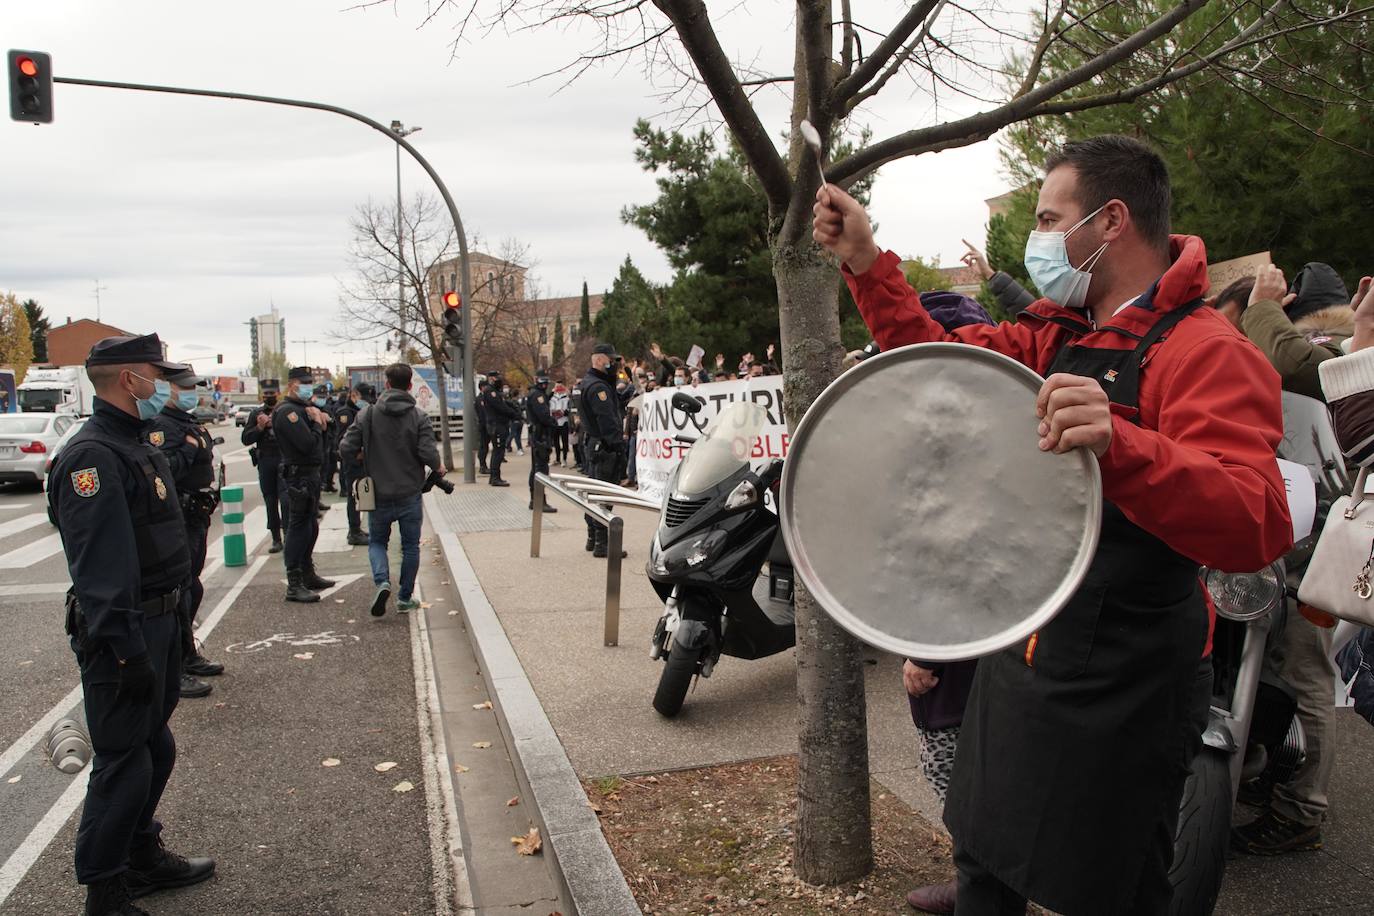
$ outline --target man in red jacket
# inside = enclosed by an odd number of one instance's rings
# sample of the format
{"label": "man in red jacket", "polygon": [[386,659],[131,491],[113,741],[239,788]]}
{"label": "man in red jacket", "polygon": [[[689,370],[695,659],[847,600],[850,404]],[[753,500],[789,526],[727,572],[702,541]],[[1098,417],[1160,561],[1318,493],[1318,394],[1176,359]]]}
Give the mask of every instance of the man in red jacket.
{"label": "man in red jacket", "polygon": [[1197,578],[1199,563],[1228,572],[1260,569],[1291,547],[1291,525],[1274,453],[1282,433],[1279,379],[1264,357],[1214,310],[1200,307],[1208,286],[1203,241],[1169,234],[1170,186],[1165,164],[1150,148],[1128,137],[1105,136],[1068,144],[1049,159],[1026,257],[1028,272],[1046,298],[1033,303],[1014,324],[966,327],[949,334],[929,318],[899,269],[899,257],[877,248],[863,207],[829,184],[818,191],[813,237],[844,261],[844,275],[868,327],[883,350],[944,339],[987,347],[1013,357],[1047,377],[1035,404],[1042,450],[1090,449],[1099,459],[1105,504],[1100,544],[1085,582],[1059,616],[1028,641],[980,662],[961,737],[944,819],[955,841],[959,914],[1023,913],[1027,897],[1067,916],[1163,913],[1173,892],[1168,877],[1180,795],[1206,719],[1212,675],[1205,653],[1210,623]]}

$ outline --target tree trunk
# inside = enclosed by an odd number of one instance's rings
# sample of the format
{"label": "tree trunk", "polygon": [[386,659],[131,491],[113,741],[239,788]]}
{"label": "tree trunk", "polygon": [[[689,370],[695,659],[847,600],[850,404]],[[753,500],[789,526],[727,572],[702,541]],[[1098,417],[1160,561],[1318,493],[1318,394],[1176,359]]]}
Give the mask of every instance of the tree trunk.
{"label": "tree trunk", "polygon": [[[812,884],[835,884],[860,878],[873,868],[864,674],[861,646],[820,609],[810,594],[799,583],[796,593],[798,725],[800,746],[797,827],[793,866],[799,878]],[[774,270],[780,301],[785,402],[789,426],[793,429],[812,402],[841,369],[836,272],[802,230],[802,205],[794,202],[788,222],[795,227],[780,234],[796,242],[779,241],[774,248]]]}

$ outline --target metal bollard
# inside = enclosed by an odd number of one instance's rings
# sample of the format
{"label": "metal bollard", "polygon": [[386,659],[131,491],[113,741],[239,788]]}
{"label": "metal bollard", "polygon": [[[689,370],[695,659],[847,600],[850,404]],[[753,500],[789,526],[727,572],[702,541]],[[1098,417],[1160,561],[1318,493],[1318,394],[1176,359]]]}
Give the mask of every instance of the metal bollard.
{"label": "metal bollard", "polygon": [[75,774],[85,767],[92,757],[92,749],[89,737],[81,723],[74,718],[66,718],[56,723],[48,739],[48,754],[51,761],[58,770],[66,774]]}
{"label": "metal bollard", "polygon": [[221,499],[222,519],[224,526],[224,566],[229,567],[245,566],[247,562],[246,541],[243,529],[244,514],[243,509],[243,487],[227,487],[220,490]]}

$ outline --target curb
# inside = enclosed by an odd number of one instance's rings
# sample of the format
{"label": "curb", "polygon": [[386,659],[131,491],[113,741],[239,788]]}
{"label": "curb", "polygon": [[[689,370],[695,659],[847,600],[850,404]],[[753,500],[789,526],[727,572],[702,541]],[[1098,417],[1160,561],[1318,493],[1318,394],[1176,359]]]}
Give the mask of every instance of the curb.
{"label": "curb", "polygon": [[638,916],[641,912],[616,861],[581,784],[495,612],[489,602],[456,534],[436,529],[453,585],[458,591],[469,634],[500,725],[517,764],[517,775],[533,805],[567,912],[584,916]]}

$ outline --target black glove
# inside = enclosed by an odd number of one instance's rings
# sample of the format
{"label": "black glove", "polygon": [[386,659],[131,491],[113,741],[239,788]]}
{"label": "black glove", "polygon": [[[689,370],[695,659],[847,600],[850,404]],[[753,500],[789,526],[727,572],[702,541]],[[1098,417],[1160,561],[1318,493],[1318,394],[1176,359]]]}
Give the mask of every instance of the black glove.
{"label": "black glove", "polygon": [[147,654],[143,653],[119,663],[119,679],[116,697],[140,706],[149,704],[153,701],[156,684],[156,675]]}

